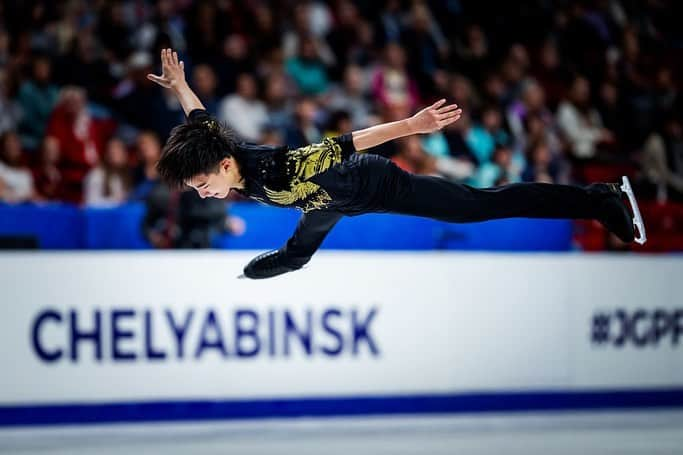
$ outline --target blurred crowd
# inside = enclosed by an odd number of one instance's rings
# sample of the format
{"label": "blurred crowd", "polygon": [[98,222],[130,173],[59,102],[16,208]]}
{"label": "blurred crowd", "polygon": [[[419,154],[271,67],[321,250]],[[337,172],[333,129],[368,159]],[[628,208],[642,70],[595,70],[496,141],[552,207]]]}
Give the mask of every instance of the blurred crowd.
{"label": "blurred crowd", "polygon": [[[390,158],[409,172],[437,175],[479,187],[524,181],[582,183],[591,180],[595,166],[625,169],[636,179],[641,194],[660,201],[683,201],[683,104],[679,90],[683,45],[683,33],[677,21],[683,8],[676,0],[522,0],[510,3],[485,0],[272,1],[192,0],[6,0],[0,3],[0,201],[11,203],[57,201],[103,207],[143,200],[160,210],[190,197],[161,189],[154,166],[169,131],[185,117],[174,95],[145,78],[148,73],[160,73],[159,50],[168,46],[178,51],[185,65],[187,79],[208,110],[230,126],[245,141],[296,147],[374,124],[403,118],[443,96],[464,109],[463,118],[443,131],[430,135],[409,137],[372,150]],[[237,232],[244,228],[230,219],[218,222]],[[162,214],[149,225],[165,220]]]}

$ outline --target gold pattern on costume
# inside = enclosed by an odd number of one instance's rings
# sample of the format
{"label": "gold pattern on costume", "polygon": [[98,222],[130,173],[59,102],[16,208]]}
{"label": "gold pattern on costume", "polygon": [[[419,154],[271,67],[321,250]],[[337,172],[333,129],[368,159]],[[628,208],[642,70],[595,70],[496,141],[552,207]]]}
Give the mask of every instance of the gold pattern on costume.
{"label": "gold pattern on costume", "polygon": [[342,151],[341,146],[331,139],[327,137],[322,143],[310,145],[293,150],[288,155],[288,161],[295,164],[295,171],[293,183],[296,184],[307,180],[311,177],[327,170],[334,165],[342,162]]}
{"label": "gold pattern on costume", "polygon": [[275,191],[265,188],[266,194],[271,201],[285,206],[293,205],[299,201],[304,201],[304,205],[301,209],[305,212],[314,209],[323,208],[326,202],[331,201],[331,198],[327,192],[318,185],[312,182],[305,182],[292,186],[291,191]]}
{"label": "gold pattern on costume", "polygon": [[288,153],[287,160],[288,167],[294,171],[290,184],[290,189],[283,191],[274,191],[264,187],[265,191],[271,201],[281,205],[297,205],[305,212],[316,209],[324,208],[332,199],[325,190],[313,182],[308,180],[312,177],[326,171],[331,167],[342,162],[342,147],[330,138],[326,138],[322,143],[310,145],[293,150]]}

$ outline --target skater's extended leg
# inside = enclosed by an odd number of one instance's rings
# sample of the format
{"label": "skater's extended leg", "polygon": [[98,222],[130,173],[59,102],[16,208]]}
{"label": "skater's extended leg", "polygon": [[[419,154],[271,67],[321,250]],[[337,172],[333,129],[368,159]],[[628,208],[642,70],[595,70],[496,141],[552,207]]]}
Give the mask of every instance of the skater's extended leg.
{"label": "skater's extended leg", "polygon": [[474,222],[513,217],[537,218],[592,219],[600,221],[606,228],[617,235],[622,241],[629,242],[634,241],[634,228],[630,213],[622,198],[622,192],[617,184],[594,183],[584,187],[578,186],[542,183],[516,183],[493,188],[479,189],[466,185],[455,183],[439,177],[415,175],[396,169],[392,172],[396,184],[395,191],[387,198],[385,206],[391,212],[432,218],[450,222]]}
{"label": "skater's extended leg", "polygon": [[391,211],[399,213],[428,217],[453,222],[473,222],[510,217],[591,219],[599,217],[601,201],[609,194],[609,190],[596,184],[585,187],[540,183],[515,183],[494,188],[480,189],[457,183],[438,177],[408,174],[404,182],[405,187],[400,189],[401,194],[389,201]]}

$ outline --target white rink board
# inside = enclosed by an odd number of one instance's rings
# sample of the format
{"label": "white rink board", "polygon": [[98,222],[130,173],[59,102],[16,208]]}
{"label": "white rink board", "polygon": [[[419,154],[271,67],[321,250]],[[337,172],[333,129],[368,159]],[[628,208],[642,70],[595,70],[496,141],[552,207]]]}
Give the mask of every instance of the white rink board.
{"label": "white rink board", "polygon": [[[150,400],[402,395],[524,390],[611,390],[660,387],[683,388],[683,258],[672,256],[642,256],[380,252],[319,252],[306,269],[269,280],[236,279],[243,266],[257,252],[208,252],[144,253],[10,253],[0,255],[0,320],[1,346],[0,405]],[[258,353],[254,335],[241,338],[242,349],[251,355],[238,356],[234,314],[239,310],[258,315]],[[100,330],[95,334],[102,353],[97,361],[93,339],[76,341],[77,355],[71,359],[71,317],[76,317],[77,331],[93,330],[96,313],[100,315]],[[288,316],[310,340],[310,354],[296,334],[289,334],[289,354],[285,354],[284,321]],[[594,316],[602,312],[609,318],[603,344],[593,340]],[[168,322],[168,313],[181,322],[192,312],[180,343]],[[252,317],[244,319],[247,332],[255,327]],[[52,359],[40,358],[36,344]],[[355,353],[353,327],[365,333],[357,333]],[[312,329],[305,327],[310,313]]]}

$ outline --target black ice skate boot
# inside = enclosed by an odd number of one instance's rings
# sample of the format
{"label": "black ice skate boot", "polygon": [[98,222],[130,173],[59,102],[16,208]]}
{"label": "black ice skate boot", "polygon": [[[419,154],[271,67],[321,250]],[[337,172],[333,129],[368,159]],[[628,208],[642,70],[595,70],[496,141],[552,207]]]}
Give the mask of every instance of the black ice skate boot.
{"label": "black ice skate boot", "polygon": [[[644,225],[636,199],[627,177],[623,175],[621,184],[615,183],[608,183],[600,184],[603,188],[604,195],[600,205],[598,219],[608,230],[616,235],[624,242],[630,243],[634,240],[641,245],[645,243],[646,239],[646,234]],[[627,196],[631,206],[631,211],[630,211],[622,196]]]}
{"label": "black ice skate boot", "polygon": [[259,255],[250,261],[244,269],[242,277],[254,279],[262,279],[274,277],[282,274],[300,269],[308,260],[296,260],[288,257],[281,249],[266,252]]}

